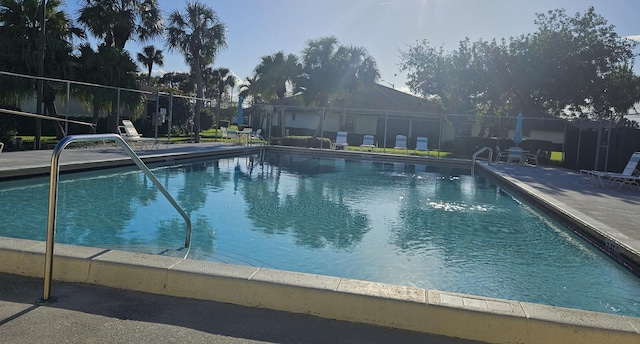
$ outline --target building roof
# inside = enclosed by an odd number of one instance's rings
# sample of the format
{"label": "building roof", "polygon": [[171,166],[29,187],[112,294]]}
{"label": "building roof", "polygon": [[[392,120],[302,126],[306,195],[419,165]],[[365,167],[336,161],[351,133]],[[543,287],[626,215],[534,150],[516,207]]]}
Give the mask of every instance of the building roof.
{"label": "building roof", "polygon": [[[437,113],[441,112],[440,107],[419,97],[406,93],[378,84],[374,84],[367,88],[356,91],[348,97],[335,100],[331,105],[332,108],[341,108],[386,111],[410,113],[425,113],[423,112]],[[287,106],[303,106],[300,94],[295,96],[286,98],[283,103]],[[283,104],[278,100],[271,102],[272,105],[278,105]]]}

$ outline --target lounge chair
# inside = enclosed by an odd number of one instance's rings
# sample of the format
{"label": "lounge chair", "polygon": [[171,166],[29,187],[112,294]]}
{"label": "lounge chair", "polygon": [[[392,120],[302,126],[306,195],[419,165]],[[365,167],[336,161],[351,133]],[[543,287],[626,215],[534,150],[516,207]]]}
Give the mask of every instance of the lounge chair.
{"label": "lounge chair", "polygon": [[416,151],[426,151],[428,156],[429,149],[428,148],[428,138],[426,137],[417,137],[416,142],[416,146],[414,150],[414,154],[416,154]]}
{"label": "lounge chair", "polygon": [[347,136],[347,132],[342,131],[338,131],[336,137],[336,141],[332,145],[332,149],[338,149],[338,147],[339,147],[344,150],[348,149]]}
{"label": "lounge chair", "polygon": [[407,143],[407,137],[404,135],[397,135],[396,138],[396,142],[394,148],[394,149],[405,150],[408,154]]}
{"label": "lounge chair", "polygon": [[605,172],[593,170],[580,170],[581,175],[591,181],[593,185],[600,184],[601,187],[605,188],[609,188],[615,185],[615,183],[620,182],[619,189],[625,184],[636,185],[640,191],[640,172],[637,168],[640,161],[640,152],[634,152],[630,158],[622,173]]}
{"label": "lounge chair", "polygon": [[257,140],[259,144],[266,144],[266,140],[261,136],[262,131],[261,127],[254,132],[252,134],[252,141],[255,140]]}
{"label": "lounge chair", "polygon": [[132,122],[129,120],[122,120],[123,125],[118,127],[119,132],[120,136],[128,142],[131,142],[132,144],[139,143],[142,150],[147,149],[147,143],[151,143],[151,149],[158,148],[160,140],[153,138],[146,138],[139,134]]}
{"label": "lounge chair", "polygon": [[363,142],[360,146],[360,151],[364,150],[363,149],[363,148],[367,149],[367,148],[371,150],[372,151],[374,151],[375,147],[374,142],[374,136],[372,135],[364,135],[363,140]]}

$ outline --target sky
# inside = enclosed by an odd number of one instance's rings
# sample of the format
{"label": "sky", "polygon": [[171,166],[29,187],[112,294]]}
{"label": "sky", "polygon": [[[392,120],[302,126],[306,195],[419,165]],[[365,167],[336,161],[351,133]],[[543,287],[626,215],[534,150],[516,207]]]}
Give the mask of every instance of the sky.
{"label": "sky", "polygon": [[[282,51],[286,54],[292,53],[299,56],[309,40],[335,35],[342,45],[364,47],[376,60],[381,76],[380,84],[408,92],[406,74],[399,72],[400,51],[425,39],[433,46],[441,46],[448,51],[457,49],[458,43],[468,37],[472,41],[508,38],[536,32],[537,27],[534,23],[536,13],[542,13],[555,9],[564,8],[571,17],[578,12],[583,13],[591,6],[613,26],[620,37],[636,36],[640,39],[640,1],[632,0],[407,0],[199,0],[216,11],[220,19],[227,27],[227,48],[219,52],[213,67],[230,69],[239,79],[244,80],[251,75],[263,56]],[[163,66],[154,66],[153,75],[160,75],[166,72],[189,72],[183,57],[179,52],[170,52],[161,38],[146,43],[128,42],[126,46],[134,59],[143,46],[151,44],[163,51],[165,62]],[[158,0],[164,17],[177,10],[184,12],[188,0]],[[81,0],[67,0],[63,7],[75,20]],[[636,60],[636,71],[640,75],[640,60]],[[142,72],[146,71],[145,67],[139,66]],[[635,52],[640,54],[640,47]]]}

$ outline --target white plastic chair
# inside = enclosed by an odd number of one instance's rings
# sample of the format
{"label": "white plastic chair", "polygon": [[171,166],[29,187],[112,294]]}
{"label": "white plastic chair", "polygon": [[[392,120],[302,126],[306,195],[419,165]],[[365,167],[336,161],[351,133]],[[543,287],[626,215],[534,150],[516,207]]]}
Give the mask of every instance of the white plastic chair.
{"label": "white plastic chair", "polygon": [[363,139],[363,143],[360,146],[360,151],[364,150],[363,149],[363,148],[367,148],[371,150],[372,152],[375,148],[374,141],[374,136],[372,135],[364,135]]}
{"label": "white plastic chair", "polygon": [[414,152],[415,155],[416,151],[426,151],[427,153],[429,152],[428,145],[428,138],[426,137],[417,137],[416,142],[416,146]]}
{"label": "white plastic chair", "polygon": [[512,162],[516,162],[521,165],[523,158],[523,153],[522,148],[518,147],[510,147],[508,150],[507,160],[507,164],[511,163]]}
{"label": "white plastic chair", "polygon": [[348,146],[347,141],[347,132],[342,131],[338,131],[336,136],[336,140],[334,144],[332,146],[333,149],[338,149],[338,147],[341,147],[341,149],[346,150]]}
{"label": "white plastic chair", "polygon": [[129,120],[122,120],[123,125],[118,127],[119,133],[121,137],[132,144],[139,143],[142,150],[147,148],[146,144],[151,142],[151,149],[158,148],[159,140],[152,138],[146,138],[139,134],[133,123]]}
{"label": "white plastic chair", "polygon": [[496,146],[496,157],[495,162],[498,162],[503,159],[507,160],[506,159],[508,155],[508,151],[501,151],[499,146],[497,144]]}
{"label": "white plastic chair", "polygon": [[532,161],[535,165],[536,166],[538,166],[538,157],[540,154],[541,153],[541,149],[539,149],[534,153],[525,153],[523,158],[523,162],[527,163],[527,164],[531,165]]}
{"label": "white plastic chair", "polygon": [[395,149],[404,150],[408,152],[407,145],[407,137],[404,135],[397,135],[396,138],[396,142],[394,148]]}
{"label": "white plastic chair", "polygon": [[624,169],[621,173],[606,172],[593,170],[580,170],[581,175],[585,176],[591,180],[594,185],[598,182],[603,188],[607,188],[613,186],[616,182],[620,182],[619,189],[625,184],[636,185],[640,191],[640,171],[638,171],[638,165],[640,162],[640,152],[633,153]]}

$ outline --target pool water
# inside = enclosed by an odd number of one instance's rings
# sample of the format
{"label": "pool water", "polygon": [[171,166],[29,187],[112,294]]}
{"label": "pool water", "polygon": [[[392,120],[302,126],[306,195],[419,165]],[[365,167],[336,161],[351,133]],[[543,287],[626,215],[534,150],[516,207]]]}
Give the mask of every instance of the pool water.
{"label": "pool water", "polygon": [[[455,167],[326,159],[306,156],[268,154],[262,164],[254,155],[158,167],[151,170],[193,220],[193,231],[189,258],[351,278],[626,315],[640,316],[640,280],[560,225],[522,202],[484,175],[470,176],[468,170]],[[131,169],[61,175],[60,179],[56,242],[177,256],[184,255],[185,223],[178,213],[143,174]],[[49,178],[0,182],[0,236],[45,240]]]}

